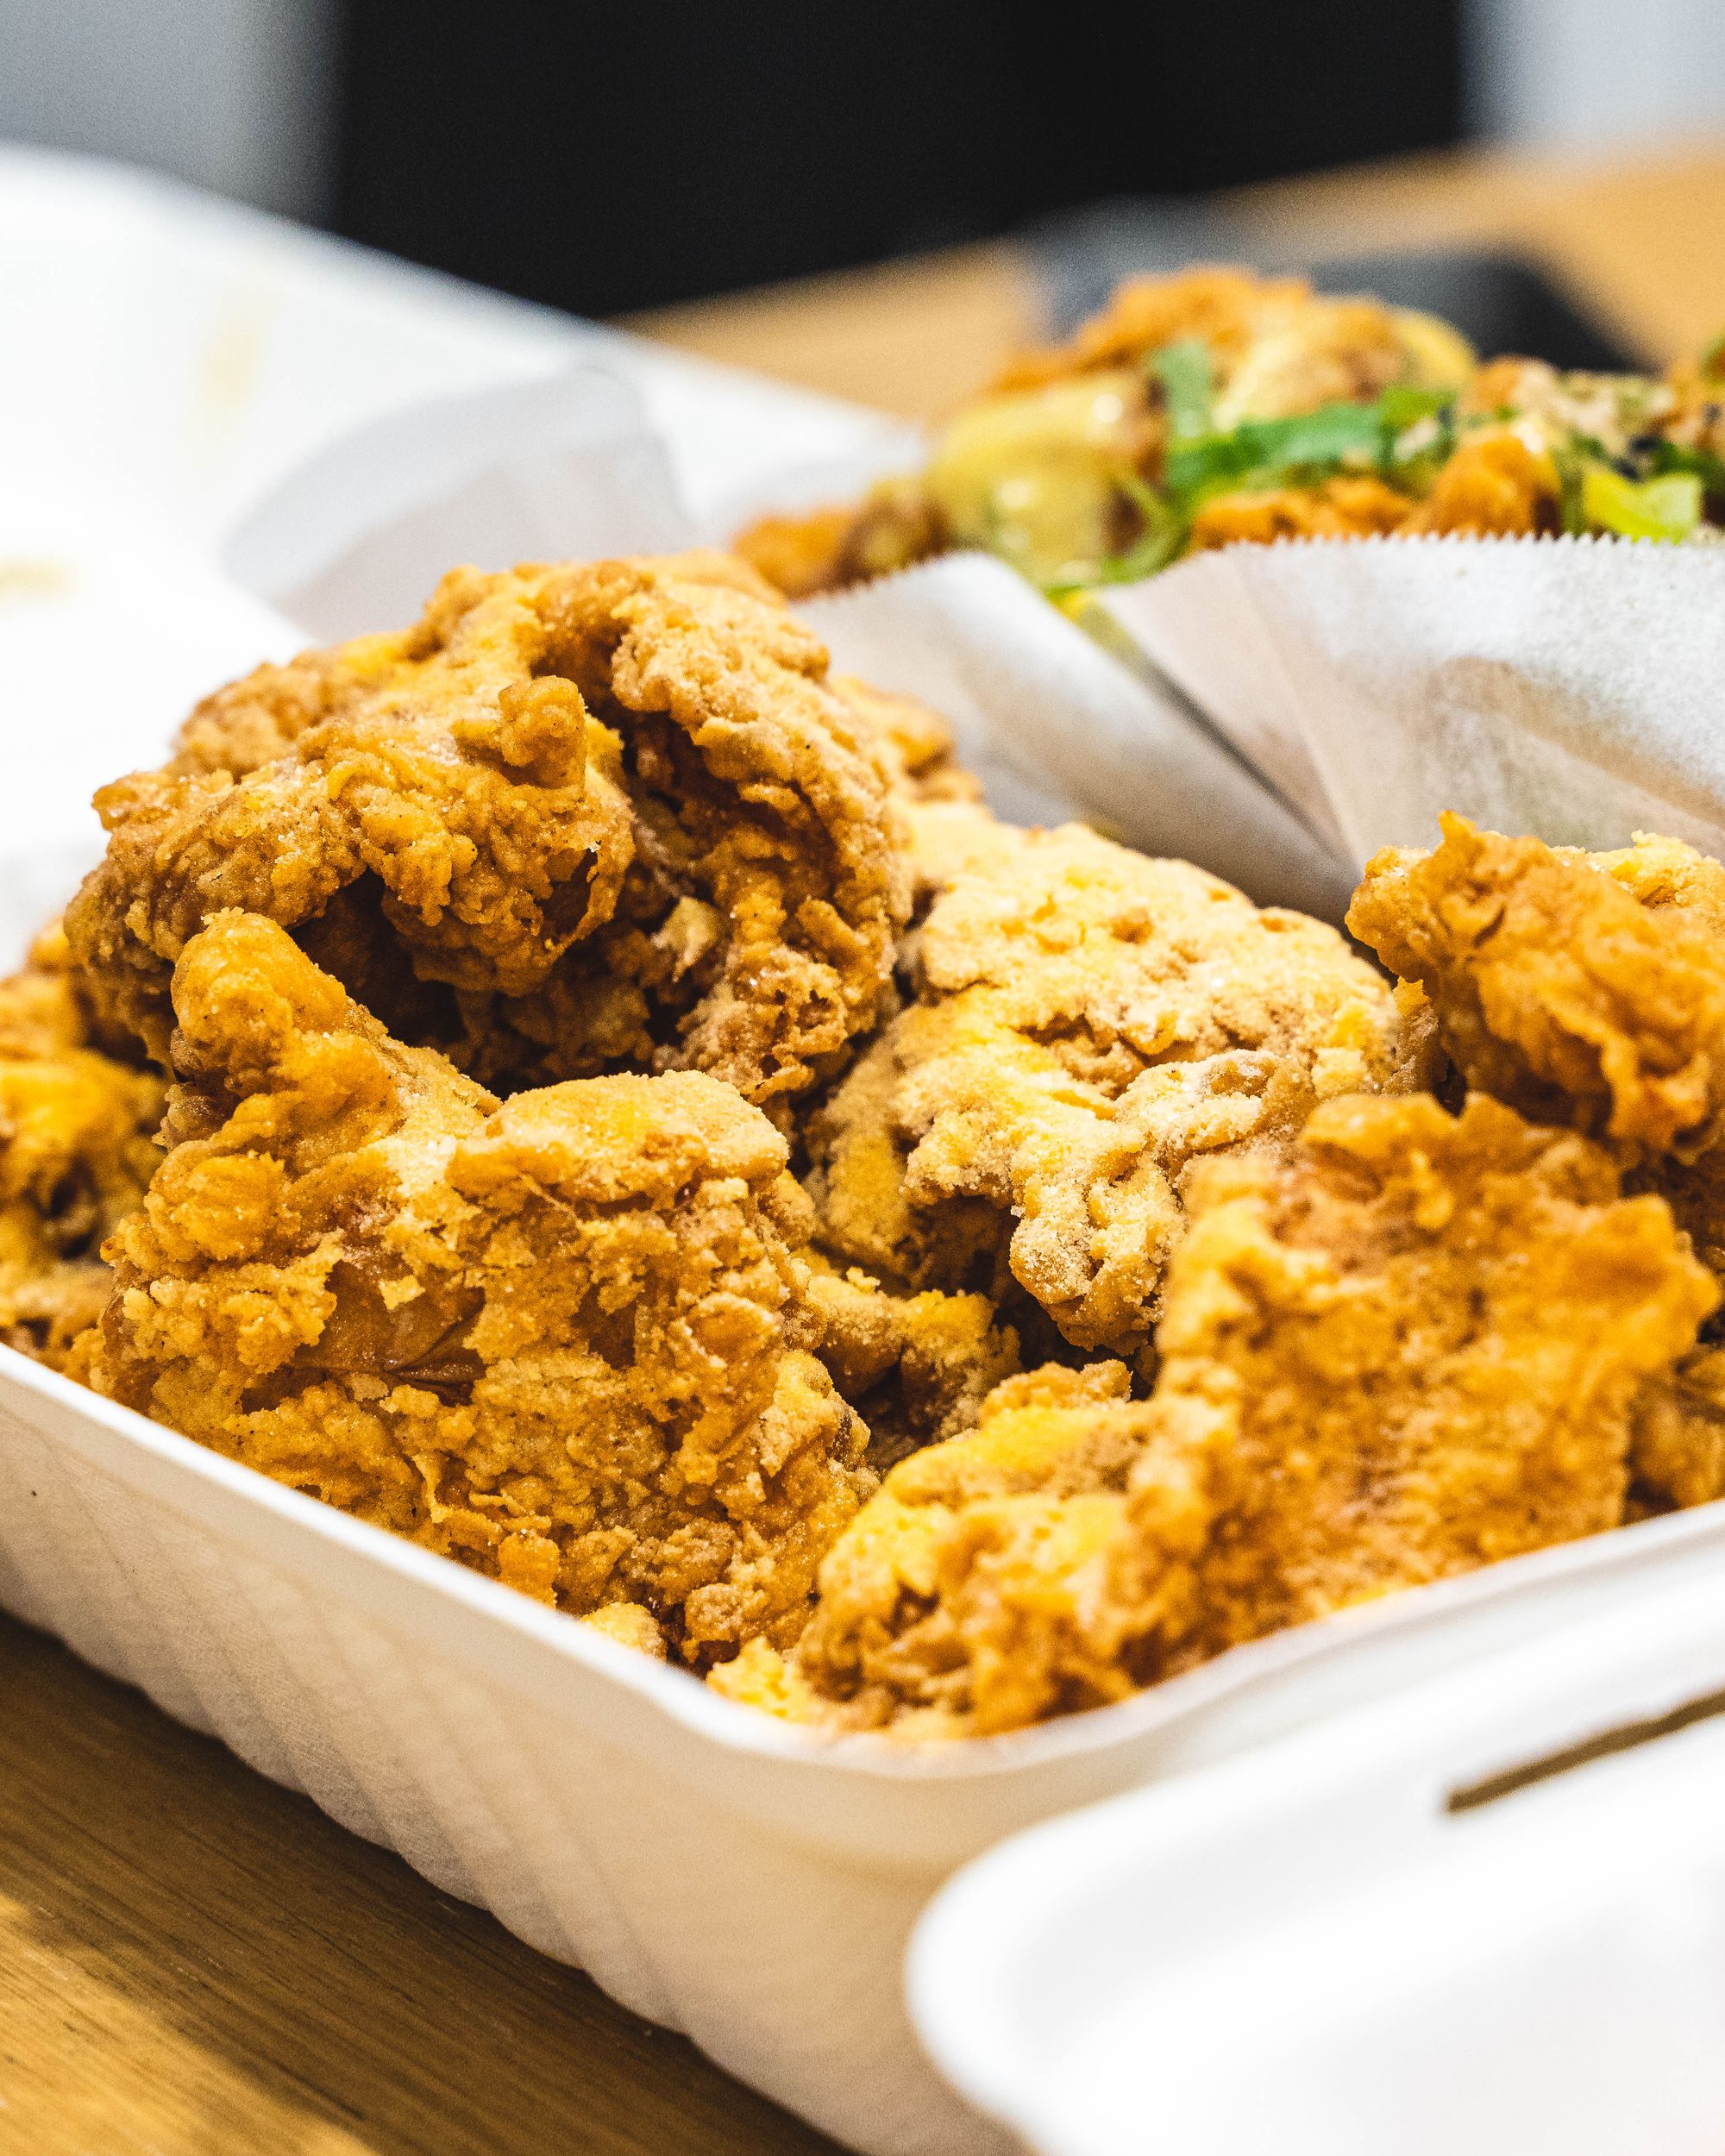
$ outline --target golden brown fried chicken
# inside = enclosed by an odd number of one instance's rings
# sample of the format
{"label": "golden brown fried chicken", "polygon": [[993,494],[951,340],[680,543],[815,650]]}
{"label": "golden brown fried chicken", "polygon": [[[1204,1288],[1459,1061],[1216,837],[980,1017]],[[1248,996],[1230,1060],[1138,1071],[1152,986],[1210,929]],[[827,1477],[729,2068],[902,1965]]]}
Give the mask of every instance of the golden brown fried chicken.
{"label": "golden brown fried chicken", "polygon": [[[1435,1011],[1444,1047],[1470,1082],[1545,1120],[1583,1129],[1610,1143],[1635,1186],[1661,1193],[1715,1274],[1725,1277],[1725,868],[1678,841],[1646,835],[1622,851],[1592,854],[1477,830],[1460,818],[1445,818],[1443,843],[1431,854],[1389,849],[1371,862],[1350,914],[1350,926],[1399,973],[1421,981]],[[1689,1357],[1671,1386],[1650,1388],[1640,1413],[1634,1470],[1653,1502],[1692,1504],[1725,1493],[1725,1363],[1710,1346]]]}
{"label": "golden brown fried chicken", "polygon": [[885,1028],[810,1125],[813,1194],[824,1248],[897,1286],[1005,1290],[1006,1268],[1076,1345],[1131,1353],[1143,1346],[1154,1315],[1161,1273],[1179,1229],[1178,1181],[1198,1154],[1285,1140],[1326,1095],[1407,1083],[1401,1017],[1389,987],[1328,927],[1288,911],[1261,911],[1229,886],[1187,863],[1146,859],[1079,827],[1024,834],[971,819],[948,853],[949,881],[914,940],[919,1000]]}
{"label": "golden brown fried chicken", "polygon": [[1527,1114],[1622,1143],[1635,1159],[1668,1154],[1690,1161],[1716,1144],[1725,1125],[1725,966],[1709,910],[1717,906],[1718,868],[1671,841],[1647,841],[1629,854],[1592,857],[1556,852],[1535,838],[1504,838],[1452,815],[1442,818],[1443,843],[1432,853],[1387,849],[1370,862],[1349,914],[1349,927],[1401,976],[1421,983],[1436,1012],[1445,1047],[1471,1086],[1512,1103]]}
{"label": "golden brown fried chicken", "polygon": [[73,947],[99,998],[166,1059],[168,975],[185,943],[216,910],[240,906],[299,931],[310,949],[411,1037],[448,1046],[487,1081],[514,1085],[630,1067],[707,1069],[782,1116],[787,1099],[835,1065],[850,1038],[874,1018],[909,901],[889,784],[910,754],[884,744],[862,693],[828,682],[826,654],[746,566],[718,555],[451,574],[415,628],[262,670],[200,706],[168,766],[104,790],[110,850],[67,917]]}
{"label": "golden brown fried chicken", "polygon": [[988,1297],[976,1294],[945,1294],[935,1289],[905,1296],[887,1290],[859,1269],[840,1273],[816,1253],[809,1260],[808,1300],[822,1322],[819,1352],[844,1397],[857,1407],[870,1430],[867,1463],[879,1472],[923,1445],[959,1434],[975,1424],[984,1397],[1019,1369],[1019,1335]]}
{"label": "golden brown fried chicken", "polygon": [[[984,1734],[1121,1698],[1155,1674],[1156,1618],[1148,1609],[1128,1612],[1111,1591],[1110,1564],[1125,1526],[1127,1481],[1150,1439],[1150,1408],[1127,1398],[1128,1373],[1119,1363],[1097,1363],[1081,1371],[1051,1368],[1008,1380],[987,1399],[976,1429],[902,1461],[845,1532],[822,1568],[817,1614],[790,1657],[757,1642],[713,1679],[727,1695],[787,1717],[844,1728],[890,1727],[906,1738]],[[1191,1519],[1193,1553],[1201,1545],[1206,1519],[1195,1503]]]}
{"label": "golden brown fried chicken", "polygon": [[[1194,1181],[1192,1227],[1171,1270],[1155,1397],[1158,1447],[1205,1461],[1214,1508],[1192,1631],[1170,1653],[1170,1668],[1349,1604],[1615,1526],[1622,1517],[1633,1420],[1647,1385],[1668,1380],[1719,1296],[1657,1197],[1619,1198],[1616,1167],[1605,1150],[1571,1134],[1530,1125],[1497,1102],[1474,1095],[1454,1119],[1429,1098],[1336,1100],[1318,1110],[1287,1163],[1220,1163]],[[1161,1570],[1136,1493],[1130,1551],[1145,1587],[1155,1587]]]}
{"label": "golden brown fried chicken", "polygon": [[788,1659],[756,1645],[722,1676],[725,1690],[792,1717],[920,1735],[982,1734],[1106,1701],[1251,1639],[1376,1596],[1615,1526],[1623,1517],[1632,1432],[1647,1388],[1667,1383],[1719,1295],[1657,1197],[1621,1198],[1610,1155],[1575,1134],[1537,1128],[1480,1096],[1453,1119],[1430,1097],[1352,1097],[1324,1104],[1285,1159],[1239,1156],[1205,1163],[1189,1184],[1190,1230],[1170,1261],[1154,1396],[1133,1405],[1118,1364],[1013,1379],[985,1402],[976,1431],[896,1467],[825,1559],[817,1614]]}
{"label": "golden brown fried chicken", "polygon": [[795,1257],[809,1224],[778,1132],[730,1087],[695,1072],[577,1081],[496,1102],[434,1052],[398,1044],[272,922],[229,912],[187,943],[172,979],[179,1068],[166,1133],[172,1145],[144,1206],[110,1241],[118,1288],[83,1357],[95,1387],[237,1459],[580,1615],[630,1602],[649,1614],[682,1658],[699,1664],[756,1635],[791,1639],[803,1621],[819,1560],[874,1481],[858,1464],[867,1433],[807,1347],[819,1334]]}
{"label": "golden brown fried chicken", "polygon": [[0,985],[0,1339],[60,1369],[72,1338],[100,1314],[112,1277],[98,1255],[104,1238],[141,1200],[160,1157],[151,1139],[164,1107],[161,1081],[95,1047],[57,927],[41,937],[28,967]]}

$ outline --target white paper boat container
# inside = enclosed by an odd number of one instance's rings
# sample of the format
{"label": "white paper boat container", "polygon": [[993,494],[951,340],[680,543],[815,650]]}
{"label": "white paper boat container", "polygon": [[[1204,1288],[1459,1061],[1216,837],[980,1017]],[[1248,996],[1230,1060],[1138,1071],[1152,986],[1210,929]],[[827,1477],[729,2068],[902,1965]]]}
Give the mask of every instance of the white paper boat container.
{"label": "white paper boat container", "polygon": [[923,1921],[910,1957],[909,1994],[924,2038],[956,2084],[1044,2156],[1175,2151],[1186,2156],[1717,2156],[1725,2110],[1725,1573],[1714,1574],[1165,1789],[1142,1792],[1020,1836],[960,1875]]}

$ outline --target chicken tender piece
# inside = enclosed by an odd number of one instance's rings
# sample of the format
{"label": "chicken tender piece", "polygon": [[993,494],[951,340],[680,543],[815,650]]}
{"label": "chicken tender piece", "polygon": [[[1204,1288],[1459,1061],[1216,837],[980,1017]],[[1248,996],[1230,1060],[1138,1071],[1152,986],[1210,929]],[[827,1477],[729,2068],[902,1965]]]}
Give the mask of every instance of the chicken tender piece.
{"label": "chicken tender piece", "polygon": [[57,927],[40,939],[28,967],[0,985],[0,1340],[57,1368],[65,1368],[71,1340],[99,1314],[111,1288],[111,1275],[98,1254],[104,1239],[141,1200],[160,1157],[152,1140],[165,1106],[161,1081],[96,1048]]}
{"label": "chicken tender piece", "polygon": [[[398,1044],[272,922],[229,912],[187,943],[172,981],[182,1080],[167,1119],[172,1148],[145,1204],[109,1241],[117,1287],[84,1358],[94,1387],[238,1460],[580,1616],[637,1605],[682,1659],[699,1665],[756,1635],[791,1639],[804,1620],[819,1560],[874,1483],[859,1464],[867,1433],[806,1344],[819,1336],[795,1259],[809,1222],[779,1133],[731,1088],[699,1073],[601,1078],[521,1094],[503,1107],[434,1052]],[[639,1622],[611,1617],[603,1629],[645,1639]]]}
{"label": "chicken tender piece", "polygon": [[1719,1296],[1658,1197],[1621,1198],[1612,1157],[1584,1138],[1531,1126],[1500,1104],[1476,1095],[1457,1119],[1426,1095],[1343,1098],[1320,1106],[1289,1156],[1207,1162],[1189,1187],[1191,1227],[1170,1263],[1154,1395],[1134,1405],[1118,1364],[1012,1380],[986,1402],[975,1432],[918,1454],[894,1470],[825,1560],[817,1614],[788,1658],[756,1645],[722,1675],[723,1689],[791,1718],[919,1737],[988,1733],[1115,1698],[1252,1639],[1383,1595],[1615,1526],[1623,1518],[1633,1431],[1648,1388],[1667,1385]]}
{"label": "chicken tender piece", "polygon": [[1149,860],[1076,826],[1038,834],[978,826],[915,939],[919,1000],[888,1025],[810,1124],[811,1182],[824,1249],[898,1287],[1005,1292],[1007,1270],[1074,1344],[1128,1355],[1143,1349],[1156,1313],[1161,1274],[1180,1231],[1179,1181],[1200,1154],[1284,1142],[1322,1097],[1408,1083],[1401,1014],[1389,987],[1327,927],[1289,911],[1261,911],[1223,881],[1184,862]]}
{"label": "chicken tender piece", "polygon": [[[103,791],[110,849],[67,917],[73,949],[103,1003],[166,1060],[168,975],[187,941],[216,911],[238,906],[279,921],[415,1042],[446,1047],[484,1081],[507,1087],[631,1067],[706,1069],[779,1114],[875,1016],[909,902],[901,833],[888,793],[897,765],[859,694],[828,682],[826,653],[743,563],[700,555],[448,576],[416,628],[263,670],[199,707],[169,765]],[[395,984],[403,977],[435,991],[415,1000]]]}
{"label": "chicken tender piece", "polygon": [[[1718,1143],[1725,1114],[1725,962],[1703,907],[1676,899],[1643,904],[1635,887],[1674,892],[1671,841],[1649,857],[1562,856],[1536,839],[1504,837],[1446,814],[1442,843],[1433,853],[1388,849],[1371,861],[1348,915],[1351,930],[1401,976],[1421,983],[1437,1013],[1445,1047],[1470,1083],[1533,1116],[1622,1143],[1633,1155],[1692,1160]],[[1698,855],[1686,874],[1703,890],[1718,887]]]}

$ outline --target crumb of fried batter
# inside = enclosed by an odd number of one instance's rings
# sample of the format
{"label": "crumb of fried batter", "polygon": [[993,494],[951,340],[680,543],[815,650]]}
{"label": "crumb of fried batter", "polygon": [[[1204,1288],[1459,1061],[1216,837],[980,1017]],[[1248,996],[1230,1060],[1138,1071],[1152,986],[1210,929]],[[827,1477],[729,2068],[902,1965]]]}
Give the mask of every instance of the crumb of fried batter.
{"label": "crumb of fried batter", "polygon": [[1291,912],[1258,909],[1230,886],[1188,863],[1147,859],[1076,825],[1046,833],[971,824],[915,942],[916,1000],[886,1027],[807,1126],[819,1244],[899,1287],[1001,1291],[1000,1259],[1075,1345],[1136,1355],[1154,1320],[1161,1272],[1179,1232],[1179,1178],[1199,1154],[1286,1140],[1318,1100],[1339,1092],[1418,1083],[1391,989],[1327,927]]}
{"label": "crumb of fried batter", "polygon": [[173,976],[180,1069],[166,1125],[170,1150],[144,1206],[109,1239],[116,1289],[85,1353],[88,1382],[225,1454],[580,1616],[625,1601],[649,1614],[680,1658],[699,1666],[756,1635],[788,1640],[805,1620],[818,1560],[875,1482],[861,1463],[867,1432],[808,1347],[819,1332],[795,1259],[810,1221],[779,1133],[732,1089],[699,1073],[612,1076],[519,1094],[503,1106],[434,1052],[397,1044],[272,922],[229,912],[188,943]]}
{"label": "crumb of fried batter", "polygon": [[827,654],[745,563],[700,555],[450,573],[415,628],[264,668],[201,705],[169,765],[103,790],[110,850],[67,915],[72,942],[97,999],[168,1060],[167,979],[185,943],[216,911],[237,906],[277,919],[423,1044],[443,1047],[486,1082],[506,1088],[624,1068],[708,1069],[785,1122],[790,1098],[837,1067],[854,1036],[874,1021],[910,899],[895,793],[941,783],[938,721],[827,677]]}
{"label": "crumb of fried batter", "polygon": [[111,1056],[95,1045],[58,924],[41,937],[25,968],[0,983],[0,1339],[56,1369],[66,1369],[73,1338],[99,1314],[112,1285],[99,1253],[104,1237],[141,1201],[160,1157],[152,1140],[164,1107],[163,1086],[154,1075]]}

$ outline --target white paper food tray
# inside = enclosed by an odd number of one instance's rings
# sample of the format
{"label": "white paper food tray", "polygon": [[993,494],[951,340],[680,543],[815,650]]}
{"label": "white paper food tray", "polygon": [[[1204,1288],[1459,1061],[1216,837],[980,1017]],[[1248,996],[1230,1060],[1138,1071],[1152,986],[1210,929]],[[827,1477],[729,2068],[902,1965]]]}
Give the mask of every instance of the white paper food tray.
{"label": "white paper food tray", "polygon": [[919,2028],[953,2079],[1044,2156],[1116,2156],[1146,2148],[1206,2156],[1717,2156],[1725,2132],[1725,1576],[1716,1573],[1230,1764],[1034,1830],[984,1858],[945,1890],[917,1933],[908,1984]]}
{"label": "white paper food tray", "polygon": [[[1534,1557],[1259,1645],[1115,1709],[1022,1736],[920,1755],[863,1739],[827,1744],[785,1729],[498,1587],[268,1482],[0,1351],[0,1601],[411,1863],[654,2018],[685,2030],[719,2062],[859,2148],[889,2156],[962,2156],[1006,2144],[949,2095],[918,2051],[901,2007],[900,1957],[917,1912],[951,1869],[1032,1822],[1243,1747],[1722,1560],[1725,1517],[1717,1507]],[[559,372],[599,339],[665,430],[687,493],[716,498],[768,428],[833,453],[875,422],[435,280],[154,183],[140,194],[106,174],[9,152],[0,155],[0,292],[36,286],[26,335],[0,344],[0,391],[41,421],[5,450],[14,504],[56,498],[73,523],[126,498],[87,626],[160,623],[170,606],[166,532],[185,554],[172,575],[187,637],[145,681],[129,648],[107,653],[116,697],[163,699],[161,711],[119,704],[129,761],[147,758],[190,696],[292,632],[216,578],[214,553],[235,518],[320,445],[392,405]],[[11,947],[68,888],[81,842],[26,787],[6,807],[0,938]],[[72,746],[51,709],[19,711],[9,713],[47,771]],[[62,486],[78,442],[90,447],[87,496]],[[856,602],[835,601],[834,636],[857,634]],[[59,659],[44,642],[34,679],[51,694]],[[21,521],[0,523],[0,555],[30,535]],[[28,841],[63,849],[28,862],[9,848]]]}

